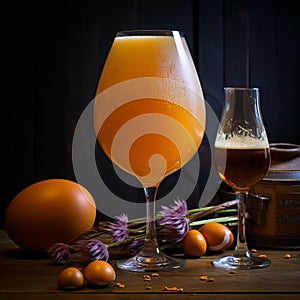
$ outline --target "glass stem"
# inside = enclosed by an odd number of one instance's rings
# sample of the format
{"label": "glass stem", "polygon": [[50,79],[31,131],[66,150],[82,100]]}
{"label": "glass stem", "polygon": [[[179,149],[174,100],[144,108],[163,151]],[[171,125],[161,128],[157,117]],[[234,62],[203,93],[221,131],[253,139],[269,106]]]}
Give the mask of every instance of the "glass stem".
{"label": "glass stem", "polygon": [[158,254],[159,250],[156,233],[156,224],[155,220],[156,214],[156,203],[157,187],[149,187],[144,189],[146,200],[146,233],[144,245],[142,250],[143,254],[147,256],[148,255],[150,256],[154,254]]}
{"label": "glass stem", "polygon": [[246,228],[245,224],[246,220],[246,203],[248,195],[248,192],[240,192],[242,193],[238,193],[238,223],[237,242],[236,247],[235,247],[233,255],[237,257],[250,257],[250,253],[247,246],[246,235]]}

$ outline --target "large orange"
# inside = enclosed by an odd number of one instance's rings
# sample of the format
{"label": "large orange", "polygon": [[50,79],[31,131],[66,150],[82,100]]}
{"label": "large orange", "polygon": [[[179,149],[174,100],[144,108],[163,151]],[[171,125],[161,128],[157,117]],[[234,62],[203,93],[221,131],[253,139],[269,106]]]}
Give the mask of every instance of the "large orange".
{"label": "large orange", "polygon": [[18,245],[24,249],[32,251],[41,251],[45,250],[51,245],[58,242],[68,243],[92,227],[94,223],[96,215],[96,208],[94,200],[92,196],[86,188],[75,182],[63,179],[49,179],[32,184],[17,194],[8,207],[5,217],[5,228],[10,238]]}

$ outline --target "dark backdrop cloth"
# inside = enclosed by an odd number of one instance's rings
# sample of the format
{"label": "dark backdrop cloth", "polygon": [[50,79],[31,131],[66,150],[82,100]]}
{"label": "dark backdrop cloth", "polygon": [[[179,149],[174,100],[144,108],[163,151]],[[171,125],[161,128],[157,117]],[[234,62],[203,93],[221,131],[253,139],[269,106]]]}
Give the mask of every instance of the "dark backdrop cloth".
{"label": "dark backdrop cloth", "polygon": [[[128,29],[171,29],[183,31],[191,51],[202,85],[206,100],[219,118],[222,106],[224,86],[255,86],[260,88],[262,111],[270,142],[286,142],[300,144],[299,125],[299,36],[299,9],[295,1],[285,0],[241,0],[151,0],[110,0],[70,1],[9,2],[3,7],[2,11],[6,18],[2,45],[6,51],[2,58],[9,71],[9,85],[4,86],[8,96],[3,99],[2,113],[5,121],[2,127],[4,138],[2,142],[4,175],[1,188],[1,227],[3,223],[6,208],[15,195],[28,185],[43,179],[60,178],[75,180],[72,164],[72,142],[75,125],[86,105],[93,99],[101,71],[116,31]],[[191,206],[197,204],[209,171],[202,169],[199,182],[189,200]],[[112,177],[110,184],[120,192],[128,193],[128,197],[140,198],[140,191],[130,191],[117,185],[118,179]],[[208,143],[204,142],[199,151],[205,162],[210,162],[210,152]],[[162,187],[161,193],[166,193],[176,180],[176,173]],[[103,161],[107,159],[101,153],[98,158]],[[107,167],[108,177],[111,177],[111,169]]]}

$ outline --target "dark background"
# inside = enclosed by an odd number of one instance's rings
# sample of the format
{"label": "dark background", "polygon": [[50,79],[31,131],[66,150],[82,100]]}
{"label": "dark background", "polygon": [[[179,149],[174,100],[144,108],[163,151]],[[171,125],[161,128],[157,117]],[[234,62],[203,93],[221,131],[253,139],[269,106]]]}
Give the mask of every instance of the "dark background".
{"label": "dark background", "polygon": [[[260,88],[262,111],[270,142],[284,142],[300,144],[299,123],[299,93],[300,49],[299,45],[300,33],[299,19],[300,11],[296,1],[284,0],[147,0],[108,0],[70,1],[10,2],[2,11],[2,16],[6,17],[2,44],[7,53],[3,58],[3,64],[9,66],[8,78],[10,83],[4,88],[8,95],[2,100],[3,132],[2,147],[3,151],[0,218],[2,227],[6,208],[15,195],[28,185],[41,180],[52,178],[74,179],[71,157],[71,152],[73,133],[77,120],[86,106],[93,98],[102,67],[116,32],[127,29],[171,29],[183,31],[192,54],[202,85],[205,97],[219,117],[221,110],[224,86],[254,86]],[[192,196],[199,197],[201,186]]]}

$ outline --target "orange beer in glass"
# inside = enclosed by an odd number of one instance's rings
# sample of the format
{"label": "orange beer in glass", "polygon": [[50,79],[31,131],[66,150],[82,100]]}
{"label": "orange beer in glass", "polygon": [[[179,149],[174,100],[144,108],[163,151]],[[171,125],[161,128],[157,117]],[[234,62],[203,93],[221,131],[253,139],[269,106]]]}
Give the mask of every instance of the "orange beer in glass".
{"label": "orange beer in glass", "polygon": [[[122,103],[120,98],[106,98],[109,103],[115,100],[117,108],[108,116],[98,132],[98,139],[102,148],[111,160],[121,168],[137,177],[145,185],[151,185],[159,183],[163,178],[177,170],[187,163],[193,156],[202,142],[204,133],[205,115],[204,104],[198,105],[193,105],[191,97],[199,99],[198,95],[191,91],[184,91],[185,86],[189,86],[202,94],[196,75],[196,71],[190,56],[182,58],[179,52],[187,49],[186,43],[179,37],[185,49],[177,49],[173,37],[167,36],[150,36],[116,37],[109,54],[99,82],[96,94],[98,95],[103,91],[119,83],[138,78],[151,78],[161,79],[163,87],[158,93],[150,98],[145,97]],[[136,140],[129,151],[129,163],[118,154],[112,155],[112,144],[119,129],[131,119],[144,114],[164,115],[176,120],[177,122],[168,122],[169,119],[145,120],[141,125],[149,129],[158,121],[160,127],[167,126],[169,131],[181,134],[177,140],[181,145],[174,145],[167,134],[161,135],[154,133],[149,133]],[[152,154],[159,154],[166,159],[166,169],[164,174],[154,174],[150,179],[147,175],[150,171],[148,160]],[[177,131],[178,123],[183,126],[185,130]],[[164,89],[165,81],[169,89]],[[107,105],[99,102],[100,106]],[[184,64],[180,59],[185,59]],[[120,153],[125,149],[119,149]],[[178,82],[181,83],[178,89]],[[179,153],[178,148],[182,149]]]}
{"label": "orange beer in glass", "polygon": [[[196,153],[203,139],[205,126],[205,107],[201,85],[190,53],[183,34],[179,31],[161,30],[140,30],[135,31],[123,31],[118,33],[113,42],[106,61],[97,87],[94,110],[94,122],[99,144],[110,159],[120,168],[136,177],[145,189],[146,203],[154,203],[158,186],[165,177],[178,170],[193,158]],[[154,224],[155,214],[155,206],[147,210],[148,228],[144,248],[141,253],[127,264],[120,266],[125,269],[136,271],[169,269],[179,267],[179,263],[174,263],[166,256],[160,253],[156,240]]]}

